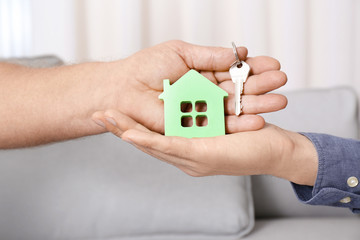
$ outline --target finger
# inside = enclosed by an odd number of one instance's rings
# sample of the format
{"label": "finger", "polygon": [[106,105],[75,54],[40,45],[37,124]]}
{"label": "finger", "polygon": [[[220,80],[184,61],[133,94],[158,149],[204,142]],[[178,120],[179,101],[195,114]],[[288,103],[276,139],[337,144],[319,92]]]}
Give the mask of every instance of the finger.
{"label": "finger", "polygon": [[190,156],[194,155],[196,152],[194,148],[192,139],[185,138],[181,137],[166,137],[162,135],[152,132],[145,132],[140,130],[134,129],[130,129],[123,134],[123,139],[131,143],[138,145],[170,155],[180,158],[186,159]]}
{"label": "finger", "polygon": [[140,145],[133,144],[134,146],[145,153],[146,153],[164,162],[172,165],[189,175],[194,177],[203,176],[203,174],[200,174],[197,167],[196,166],[193,161],[186,159],[180,158],[167,154],[165,154],[159,151],[144,147]]}
{"label": "finger", "polygon": [[144,152],[158,159],[173,165],[179,166],[177,165],[184,165],[183,161],[186,161],[183,159],[181,159],[175,156],[161,152],[158,151],[138,144],[132,143],[135,147]]}
{"label": "finger", "polygon": [[[285,73],[280,71],[268,71],[257,75],[253,75],[249,77],[244,85],[244,94],[255,95],[263,94],[274,90],[277,89],[286,84],[287,80],[287,77]],[[224,81],[219,84],[219,86],[230,94],[234,94],[234,84],[232,81],[228,80],[229,81]]]}
{"label": "finger", "polygon": [[[272,112],[277,111],[284,109],[287,105],[287,99],[285,96],[278,94],[274,94],[270,94],[260,95],[243,95],[241,99],[241,103],[243,107],[242,110],[244,114],[255,114]],[[225,100],[225,113],[229,115],[235,114],[235,103],[234,99],[235,99],[234,95],[229,95]]]}
{"label": "finger", "polygon": [[[188,67],[192,69],[214,71],[223,71],[228,70],[230,65],[235,61],[235,57],[233,52],[231,48],[213,47],[209,47],[201,46],[179,41],[174,41],[169,43],[178,53],[184,60]],[[247,49],[244,47],[237,47],[239,58],[243,60],[246,59],[247,53]]]}
{"label": "finger", "polygon": [[97,112],[92,115],[92,119],[95,121],[100,121],[104,123],[105,127],[108,131],[121,138],[122,134],[127,130],[131,128],[139,129],[140,130],[145,131],[149,131],[147,128],[133,120],[133,119],[124,114],[119,111],[115,110],[108,110],[104,112],[102,111]]}
{"label": "finger", "polygon": [[141,145],[133,144],[134,146],[145,153],[146,153],[162,161],[170,164],[178,168],[187,173],[189,171],[195,171],[195,168],[190,160],[182,158],[177,157],[173,155],[167,154],[164,153],[150,148],[145,147]]}
{"label": "finger", "polygon": [[106,117],[104,111],[98,111],[93,114],[91,118],[92,118],[92,120],[103,127],[108,131],[121,138],[122,133],[124,132],[117,124],[113,118]]}
{"label": "finger", "polygon": [[104,111],[98,111],[94,113],[93,113],[91,117],[91,118],[95,123],[103,128],[105,128],[105,124],[103,119]]}
{"label": "finger", "polygon": [[[126,131],[130,129],[134,129],[138,130],[142,132],[148,132],[148,133],[152,132],[126,115],[116,110],[107,110],[106,112],[100,111],[93,114],[93,120],[101,120],[101,122],[105,124],[106,129],[114,134],[120,138]],[[183,160],[174,156],[157,151],[132,142],[133,145],[142,151],[152,156],[169,163],[175,165],[184,166]],[[129,141],[126,138],[125,141]]]}
{"label": "finger", "polygon": [[[248,57],[245,62],[249,64],[250,68],[250,75],[253,75],[260,74],[267,71],[273,71],[280,70],[280,65],[279,61],[273,58],[266,56],[258,56],[256,57]],[[223,71],[215,72],[214,77],[215,75],[216,81],[221,82],[231,79],[229,71],[229,66],[226,70],[228,71]]]}
{"label": "finger", "polygon": [[215,84],[218,84],[215,74],[215,72],[213,71],[200,71],[199,73],[201,74],[209,80]]}
{"label": "finger", "polygon": [[108,119],[113,119],[115,122],[117,127],[121,129],[122,131],[126,131],[129,129],[136,129],[147,132],[150,132],[150,130],[130,117],[117,110],[113,110],[112,109],[105,111],[104,116]]}
{"label": "finger", "polygon": [[218,138],[223,136],[208,138],[194,138],[190,139],[181,137],[167,137],[154,133],[147,133],[131,129],[123,134],[123,139],[132,143],[140,149],[152,155],[153,156],[170,163],[179,168],[186,173],[192,176],[203,176],[216,174],[218,167],[214,166],[214,163],[208,159],[210,148],[213,152],[212,156],[219,153],[224,148],[216,142],[224,142]]}
{"label": "finger", "polygon": [[224,81],[228,81],[230,80],[231,82],[231,77],[229,71],[230,65],[226,71],[215,71],[214,73],[214,77],[216,82],[220,83]]}
{"label": "finger", "polygon": [[233,133],[248,131],[253,131],[258,130],[264,127],[265,123],[265,121],[262,116],[256,115],[241,115],[239,116],[233,115],[229,116],[225,116],[225,123],[226,133],[230,134]]}
{"label": "finger", "polygon": [[250,66],[250,74],[259,74],[267,71],[276,70],[280,70],[281,66],[279,61],[271,57],[265,56],[258,56],[256,57],[250,57],[246,59],[246,64],[247,62]]}

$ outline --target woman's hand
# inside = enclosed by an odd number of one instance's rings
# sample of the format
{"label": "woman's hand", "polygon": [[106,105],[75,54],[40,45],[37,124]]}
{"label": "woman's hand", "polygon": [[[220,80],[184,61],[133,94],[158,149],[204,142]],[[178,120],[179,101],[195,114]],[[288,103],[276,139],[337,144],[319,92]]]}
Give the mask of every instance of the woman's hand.
{"label": "woman's hand", "polygon": [[104,122],[106,129],[126,141],[132,144],[142,151],[177,167],[186,173],[192,176],[225,175],[250,175],[267,174],[283,178],[298,184],[307,185],[313,185],[316,178],[318,162],[317,152],[312,143],[305,137],[297,133],[288,131],[275,126],[268,124],[262,129],[256,131],[242,132],[215,137],[207,138],[189,138],[164,136],[158,133],[150,131],[142,125],[116,110],[107,110],[109,111],[96,113],[94,117]]}

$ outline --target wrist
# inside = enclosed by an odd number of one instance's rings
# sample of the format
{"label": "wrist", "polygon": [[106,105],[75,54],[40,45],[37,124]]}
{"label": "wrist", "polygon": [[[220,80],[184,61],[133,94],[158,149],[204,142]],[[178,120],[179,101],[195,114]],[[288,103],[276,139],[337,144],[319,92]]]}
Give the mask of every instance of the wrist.
{"label": "wrist", "polygon": [[93,109],[91,109],[91,115],[93,112],[93,110],[98,111],[98,110],[115,109],[122,110],[122,101],[125,96],[124,92],[127,79],[127,75],[124,69],[122,61],[117,61],[114,62],[87,63],[90,74],[88,81],[86,84],[89,88],[91,95]]}
{"label": "wrist", "polygon": [[102,72],[99,76],[98,82],[101,85],[98,85],[99,92],[99,100],[102,102],[97,106],[97,110],[115,109],[122,112],[122,113],[127,114],[134,111],[133,107],[131,103],[131,98],[132,94],[131,90],[134,83],[132,81],[133,75],[133,71],[131,67],[130,68],[127,59],[112,62],[104,63],[102,67]]}
{"label": "wrist", "polygon": [[120,91],[123,89],[124,81],[123,73],[121,67],[121,62],[92,62],[75,65],[61,67],[62,69],[49,70],[49,75],[58,77],[56,81],[61,83],[59,86],[59,94],[57,104],[57,108],[61,108],[66,109],[60,111],[62,114],[59,119],[60,123],[59,126],[65,123],[68,127],[67,131],[74,133],[71,138],[101,133],[106,131],[91,120],[91,117],[94,112],[113,108],[121,110],[119,102],[118,95],[122,95]]}
{"label": "wrist", "polygon": [[283,130],[285,135],[286,135],[283,139],[283,145],[282,152],[280,160],[281,164],[281,170],[279,170],[279,177],[284,178],[292,182],[296,183],[300,185],[304,185],[313,186],[315,183],[318,167],[318,159],[317,152],[311,141],[306,137],[298,133],[289,131]]}

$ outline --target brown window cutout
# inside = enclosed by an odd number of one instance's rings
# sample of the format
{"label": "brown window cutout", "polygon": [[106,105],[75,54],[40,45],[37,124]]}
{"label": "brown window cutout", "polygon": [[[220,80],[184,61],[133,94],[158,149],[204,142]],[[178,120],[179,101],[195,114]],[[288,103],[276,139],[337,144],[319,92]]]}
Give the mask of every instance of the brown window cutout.
{"label": "brown window cutout", "polygon": [[181,112],[185,113],[190,112],[192,112],[192,103],[189,101],[183,101],[185,102],[181,102],[180,106],[181,110]]}
{"label": "brown window cutout", "polygon": [[181,126],[184,127],[192,127],[193,125],[193,120],[192,116],[183,116],[181,119]]}
{"label": "brown window cutout", "polygon": [[203,115],[198,115],[196,118],[196,126],[200,127],[204,127],[208,125],[208,120],[207,116]]}
{"label": "brown window cutout", "polygon": [[207,110],[207,105],[206,101],[197,101],[195,104],[195,110],[198,112],[206,112]]}

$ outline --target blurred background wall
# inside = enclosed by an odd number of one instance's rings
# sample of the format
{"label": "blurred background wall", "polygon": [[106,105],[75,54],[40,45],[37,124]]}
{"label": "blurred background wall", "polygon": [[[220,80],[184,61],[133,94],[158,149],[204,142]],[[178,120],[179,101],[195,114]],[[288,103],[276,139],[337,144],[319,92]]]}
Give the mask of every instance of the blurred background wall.
{"label": "blurred background wall", "polygon": [[93,60],[109,60],[123,58],[141,49],[172,39],[179,39],[197,44],[230,47],[231,40],[249,49],[249,56],[269,55],[280,60],[283,69],[288,75],[289,80],[285,90],[312,87],[326,87],[342,85],[350,85],[360,93],[360,1],[356,0],[210,0],[64,0],[60,1],[38,0],[0,0],[0,57],[32,56],[46,54],[54,54],[71,63]]}

